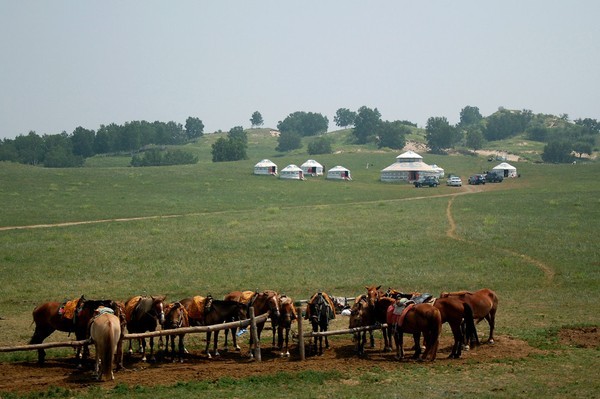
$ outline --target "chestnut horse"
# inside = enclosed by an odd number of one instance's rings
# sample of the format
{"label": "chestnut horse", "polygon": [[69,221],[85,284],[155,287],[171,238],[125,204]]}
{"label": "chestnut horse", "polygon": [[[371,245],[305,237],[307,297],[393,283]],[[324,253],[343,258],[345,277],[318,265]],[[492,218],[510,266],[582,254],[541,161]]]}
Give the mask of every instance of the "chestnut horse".
{"label": "chestnut horse", "polygon": [[[247,305],[248,311],[248,315],[251,307],[254,309],[254,315],[258,316],[269,312],[271,319],[276,321],[280,317],[279,300],[279,296],[277,292],[272,290],[266,290],[262,292],[242,291],[235,291],[228,294],[223,298],[226,300],[233,300]],[[234,347],[237,350],[241,350],[240,349],[236,342],[236,328],[231,328]],[[260,342],[260,336],[264,326],[264,322],[262,322],[257,324],[257,333],[258,339]],[[254,358],[253,346],[254,342],[252,334],[249,341],[250,343],[250,357]],[[227,347],[227,343],[228,329],[225,332],[225,347]]]}
{"label": "chestnut horse", "polygon": [[[387,323],[394,331],[394,336],[397,349],[397,357],[400,361],[404,358],[403,337],[403,333],[408,333],[413,334],[415,345],[415,352],[412,359],[425,360],[429,357],[431,361],[435,360],[439,343],[439,337],[442,327],[442,318],[438,309],[426,303],[409,305],[403,315],[403,319],[398,319],[394,313],[394,305],[390,306],[387,311],[388,317]],[[420,338],[421,333],[423,334],[426,348],[421,359],[421,353]]]}
{"label": "chestnut horse", "polygon": [[[305,318],[311,322],[313,332],[327,332],[330,320],[335,318],[335,306],[333,301],[329,295],[325,292],[317,292],[308,300],[306,311]],[[323,354],[323,336],[315,336],[313,342],[313,353]],[[325,348],[329,349],[328,337],[325,335]],[[318,344],[318,353],[317,350],[317,342]]]}
{"label": "chestnut horse", "polygon": [[[96,309],[100,306],[105,306],[115,308],[115,302],[108,300],[87,300],[83,296],[72,301],[63,303],[57,302],[46,302],[39,305],[33,310],[32,314],[35,325],[35,330],[28,344],[40,344],[56,330],[70,333],[74,332],[77,340],[85,340],[88,336],[88,325]],[[77,350],[77,358],[87,358],[89,354],[88,346],[84,344],[83,355],[80,346]],[[44,363],[46,354],[44,349],[38,349],[38,364],[43,365]],[[68,305],[73,311],[64,311]]]}
{"label": "chestnut horse", "polygon": [[96,312],[96,316],[90,321],[90,336],[95,345],[95,369],[99,382],[105,378],[110,380],[114,380],[113,368],[114,362],[122,336],[121,325],[119,318],[110,308],[100,307]]}
{"label": "chestnut horse", "polygon": [[[364,294],[357,297],[351,309],[351,313],[349,321],[349,329],[373,325],[375,321],[373,309],[369,306],[369,300],[366,294]],[[360,355],[364,355],[364,346],[366,342],[366,331],[360,331],[355,333],[353,338],[356,342],[356,352]]]}
{"label": "chestnut horse", "polygon": [[[453,292],[442,292],[439,298],[450,297],[456,298],[470,306],[473,311],[473,316],[477,323],[486,318],[490,328],[488,343],[493,345],[494,341],[495,316],[498,306],[498,298],[495,292],[489,289],[485,288],[474,292],[465,291]],[[479,340],[476,331],[473,331],[473,335],[465,334],[465,338],[470,339],[471,345],[479,344]]]}
{"label": "chestnut horse", "polygon": [[439,310],[442,318],[442,323],[448,323],[451,329],[453,335],[454,341],[449,358],[453,358],[457,359],[461,357],[462,346],[464,337],[462,328],[463,322],[466,329],[466,334],[467,336],[474,333],[475,327],[473,316],[473,312],[471,308],[468,304],[464,303],[456,298],[450,297],[445,297],[443,298],[437,298],[434,303],[433,306]]}
{"label": "chestnut horse", "polygon": [[[136,296],[128,299],[125,303],[125,309],[127,325],[127,329],[129,333],[142,333],[150,331],[155,331],[159,325],[163,325],[165,320],[164,309],[164,304],[165,296]],[[140,341],[140,351],[142,354],[142,362],[147,360],[145,351],[146,345],[146,341],[142,338]],[[153,362],[155,360],[153,351],[154,341],[153,337],[150,337],[150,357]],[[129,345],[129,354],[133,353],[131,339]]]}
{"label": "chestnut horse", "polygon": [[[180,302],[175,302],[165,306],[165,318],[163,326],[163,330],[176,329],[190,326],[187,310]],[[176,360],[175,345],[175,335],[166,335],[166,343],[165,350],[168,356],[169,352],[169,340],[171,344],[171,351],[170,351],[173,362]],[[177,356],[180,362],[183,362],[183,356],[185,352],[184,339],[185,334],[178,334],[178,339],[179,337]]]}
{"label": "chestnut horse", "polygon": [[[289,335],[293,321],[297,319],[297,312],[292,298],[285,295],[280,296],[280,315],[277,326],[278,338],[278,349],[280,352],[280,356],[290,357],[289,346]],[[283,351],[284,343],[285,341],[285,352]]]}

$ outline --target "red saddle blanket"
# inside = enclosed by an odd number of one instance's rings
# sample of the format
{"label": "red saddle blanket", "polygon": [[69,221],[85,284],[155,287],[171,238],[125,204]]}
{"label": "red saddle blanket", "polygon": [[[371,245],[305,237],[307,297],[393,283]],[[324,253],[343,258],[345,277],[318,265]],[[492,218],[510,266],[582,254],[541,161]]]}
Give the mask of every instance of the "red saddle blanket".
{"label": "red saddle blanket", "polygon": [[406,315],[415,304],[410,304],[405,307],[403,311],[399,314],[395,314],[395,305],[390,305],[387,310],[387,324],[390,326],[394,326],[401,327],[403,322]]}

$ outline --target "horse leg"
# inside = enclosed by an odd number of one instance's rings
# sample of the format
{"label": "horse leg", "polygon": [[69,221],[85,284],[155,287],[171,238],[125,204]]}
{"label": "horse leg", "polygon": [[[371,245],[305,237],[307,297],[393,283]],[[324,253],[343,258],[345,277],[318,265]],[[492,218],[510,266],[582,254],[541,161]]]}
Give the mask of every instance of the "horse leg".
{"label": "horse leg", "polygon": [[[413,337],[415,345],[414,344],[415,351],[413,355],[413,359],[423,360],[421,358],[421,352],[422,352],[420,344],[420,332],[418,333],[413,333]],[[429,349],[429,345],[427,344],[426,345],[425,353],[423,354],[423,358],[425,358],[427,353]],[[424,333],[424,338],[426,342],[427,343],[427,337]]]}
{"label": "horse leg", "polygon": [[207,331],[205,353],[210,360],[212,357],[210,353],[210,345],[212,333],[209,329],[209,331]]}
{"label": "horse leg", "polygon": [[286,357],[290,357],[289,346],[289,337],[290,329],[288,326],[285,330],[285,348],[286,350],[285,355]]}
{"label": "horse leg", "polygon": [[215,357],[216,356],[220,356],[220,354],[218,351],[218,340],[219,330],[216,330],[214,333],[214,343],[213,348]]}
{"label": "horse leg", "polygon": [[369,331],[370,339],[370,348],[375,348],[375,344],[374,335],[372,331],[372,330]]}
{"label": "horse leg", "polygon": [[453,358],[457,359],[461,357],[462,346],[463,340],[463,335],[462,337],[460,322],[458,324],[455,322],[450,325],[453,334],[454,342],[451,353],[448,358]]}
{"label": "horse leg", "polygon": [[[178,353],[180,362],[183,363],[183,358],[185,353],[184,338],[184,334],[179,335]],[[172,337],[172,341],[174,341],[174,337]]]}
{"label": "horse leg", "polygon": [[495,317],[496,309],[492,309],[488,315],[487,314],[486,319],[490,327],[490,331],[488,341],[489,344],[493,344],[495,343],[493,335],[495,326]]}
{"label": "horse leg", "polygon": [[150,360],[151,362],[155,362],[156,361],[153,350],[154,341],[153,337],[150,337]]}
{"label": "horse leg", "polygon": [[[33,336],[30,340],[29,344],[39,344],[43,342],[47,337],[56,330],[50,327],[46,328],[40,328],[36,326]],[[44,349],[38,349],[38,365],[44,365],[46,353]]]}
{"label": "horse leg", "polygon": [[[325,349],[330,349],[327,335],[326,334],[324,338],[325,340]],[[326,324],[324,324],[322,328],[323,333],[324,332],[327,332],[328,328],[328,325]]]}
{"label": "horse leg", "polygon": [[145,339],[141,339],[140,348],[142,355],[142,361],[145,362],[147,361],[145,350],[146,345],[146,341]]}

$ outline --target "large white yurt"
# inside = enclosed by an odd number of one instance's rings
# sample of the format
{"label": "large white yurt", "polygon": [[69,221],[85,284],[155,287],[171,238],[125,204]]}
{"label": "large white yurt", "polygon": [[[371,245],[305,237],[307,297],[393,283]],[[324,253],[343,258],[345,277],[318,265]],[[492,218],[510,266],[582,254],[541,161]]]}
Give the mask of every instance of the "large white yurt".
{"label": "large white yurt", "polygon": [[315,160],[309,159],[300,166],[306,176],[318,176],[323,175],[323,166]]}
{"label": "large white yurt", "polygon": [[268,159],[264,159],[255,164],[254,169],[254,174],[259,175],[277,175],[277,165]]}
{"label": "large white yurt", "polygon": [[282,179],[289,179],[304,180],[304,175],[303,170],[296,165],[294,164],[290,164],[281,170],[280,173],[279,177]]}
{"label": "large white yurt", "polygon": [[437,175],[436,170],[429,165],[423,162],[423,157],[412,151],[408,151],[396,157],[396,162],[385,168],[381,172],[380,180],[384,182],[412,182],[418,180],[421,176],[432,175]]}
{"label": "large white yurt", "polygon": [[492,168],[492,172],[500,175],[506,178],[507,177],[516,177],[518,176],[516,167],[515,167],[511,165],[506,162],[503,162]]}
{"label": "large white yurt", "polygon": [[348,169],[338,165],[328,170],[326,178],[329,179],[350,180],[352,180],[350,172]]}

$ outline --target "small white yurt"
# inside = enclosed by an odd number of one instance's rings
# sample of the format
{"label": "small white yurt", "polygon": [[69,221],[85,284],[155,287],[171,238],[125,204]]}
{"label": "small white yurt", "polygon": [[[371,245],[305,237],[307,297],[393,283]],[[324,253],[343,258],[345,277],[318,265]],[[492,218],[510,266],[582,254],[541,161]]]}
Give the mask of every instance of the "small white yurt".
{"label": "small white yurt", "polygon": [[332,168],[327,171],[327,179],[349,180],[352,180],[351,176],[350,171],[342,166],[339,166],[339,165]]}
{"label": "small white yurt", "polygon": [[289,179],[304,180],[304,175],[303,170],[296,165],[294,164],[290,164],[281,170],[279,175],[281,179]]}
{"label": "small white yurt", "polygon": [[315,160],[309,159],[301,165],[301,168],[306,176],[318,176],[323,175],[323,166]]}
{"label": "small white yurt", "polygon": [[435,164],[431,164],[433,165],[429,165],[434,169],[435,173],[435,177],[436,176],[439,178],[443,178],[445,175],[445,170],[437,165]]}
{"label": "small white yurt", "polygon": [[492,167],[492,172],[502,176],[506,178],[507,177],[517,177],[517,169],[513,166],[507,163],[507,162],[503,162],[498,165],[493,168]]}
{"label": "small white yurt", "polygon": [[277,165],[268,159],[263,159],[254,166],[254,174],[259,175],[277,175]]}

